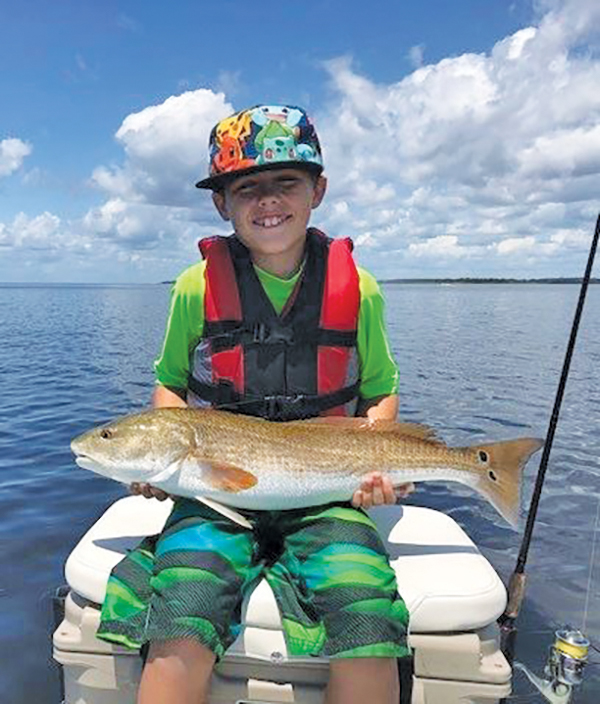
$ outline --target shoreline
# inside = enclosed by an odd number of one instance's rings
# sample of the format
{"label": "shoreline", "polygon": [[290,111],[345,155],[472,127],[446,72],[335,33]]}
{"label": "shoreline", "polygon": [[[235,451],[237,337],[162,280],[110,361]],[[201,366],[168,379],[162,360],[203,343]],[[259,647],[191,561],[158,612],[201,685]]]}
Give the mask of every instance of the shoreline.
{"label": "shoreline", "polygon": [[[529,279],[517,278],[496,278],[461,277],[457,278],[405,278],[377,279],[378,283],[383,285],[414,284],[443,284],[447,285],[466,284],[576,284],[582,284],[582,277],[553,277]],[[105,282],[77,283],[69,282],[0,282],[0,288],[58,288],[62,287],[69,288],[99,288],[104,287],[121,288],[150,287],[154,286],[173,285],[175,280],[166,280],[158,282],[124,283]],[[589,284],[600,284],[600,278],[594,277],[589,280]]]}
{"label": "shoreline", "polygon": [[[430,278],[426,279],[414,278],[378,279],[378,283],[383,284],[486,284],[582,284],[582,277],[554,277],[532,279],[510,278],[489,278],[463,277],[461,278]],[[589,284],[595,284],[600,283],[600,279],[596,277],[590,279]]]}

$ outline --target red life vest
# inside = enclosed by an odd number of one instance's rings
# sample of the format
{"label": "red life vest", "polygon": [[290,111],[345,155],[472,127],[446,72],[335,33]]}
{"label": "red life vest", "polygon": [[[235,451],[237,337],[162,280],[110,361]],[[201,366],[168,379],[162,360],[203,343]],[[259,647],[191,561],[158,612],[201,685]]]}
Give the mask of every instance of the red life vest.
{"label": "red life vest", "polygon": [[193,402],[274,420],[290,420],[322,415],[347,415],[358,396],[358,369],[356,347],[357,323],[360,303],[359,276],[351,253],[353,245],[349,239],[332,240],[314,228],[307,230],[306,261],[295,289],[281,314],[276,313],[255,272],[248,249],[234,236],[205,239],[198,244],[206,261],[203,336],[193,354],[193,368],[188,385]]}

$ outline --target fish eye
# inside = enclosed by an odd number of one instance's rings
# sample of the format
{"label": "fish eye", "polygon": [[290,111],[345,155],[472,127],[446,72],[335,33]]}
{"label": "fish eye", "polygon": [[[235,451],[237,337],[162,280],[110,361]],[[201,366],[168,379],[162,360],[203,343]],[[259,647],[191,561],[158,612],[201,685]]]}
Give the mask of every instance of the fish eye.
{"label": "fish eye", "polygon": [[489,458],[489,457],[488,453],[482,450],[481,449],[478,453],[478,457],[481,462],[486,463],[488,462]]}
{"label": "fish eye", "polygon": [[105,439],[109,439],[111,438],[113,434],[111,430],[109,429],[103,429],[100,434],[101,438]]}

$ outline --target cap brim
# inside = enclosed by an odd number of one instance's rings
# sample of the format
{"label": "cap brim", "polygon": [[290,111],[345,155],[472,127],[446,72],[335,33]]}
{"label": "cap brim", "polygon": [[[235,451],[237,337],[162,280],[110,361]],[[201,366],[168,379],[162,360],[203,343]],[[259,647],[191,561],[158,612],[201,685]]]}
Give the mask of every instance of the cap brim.
{"label": "cap brim", "polygon": [[256,172],[285,168],[296,168],[320,175],[323,170],[323,166],[314,162],[303,162],[294,160],[287,162],[275,162],[261,165],[226,173],[218,174],[214,176],[208,177],[196,183],[195,186],[200,189],[220,190],[228,183],[241,176],[249,175]]}

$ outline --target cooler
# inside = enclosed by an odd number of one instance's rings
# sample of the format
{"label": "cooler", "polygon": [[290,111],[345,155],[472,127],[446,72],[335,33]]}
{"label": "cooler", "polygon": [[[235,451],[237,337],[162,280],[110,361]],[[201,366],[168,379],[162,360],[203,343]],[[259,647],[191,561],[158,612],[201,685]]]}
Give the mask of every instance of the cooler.
{"label": "cooler", "polygon": [[[499,633],[496,621],[506,606],[506,591],[496,572],[457,523],[447,515],[430,509],[411,506],[396,507],[374,512],[397,574],[399,588],[411,614],[410,644],[414,650],[412,704],[494,704],[511,693],[511,669],[499,648]],[[110,569],[145,536],[160,532],[170,511],[171,503],[131,495],[114,503],[81,539],[68,558],[65,571],[68,586],[63,617],[53,636],[54,658],[63,668],[64,704],[135,704],[142,662],[138,654],[94,638]],[[263,580],[245,603],[242,633],[215,669],[209,704],[260,704],[276,702],[295,702],[299,704],[321,704],[328,675],[327,659],[290,657],[287,652],[278,609],[268,583]]]}

